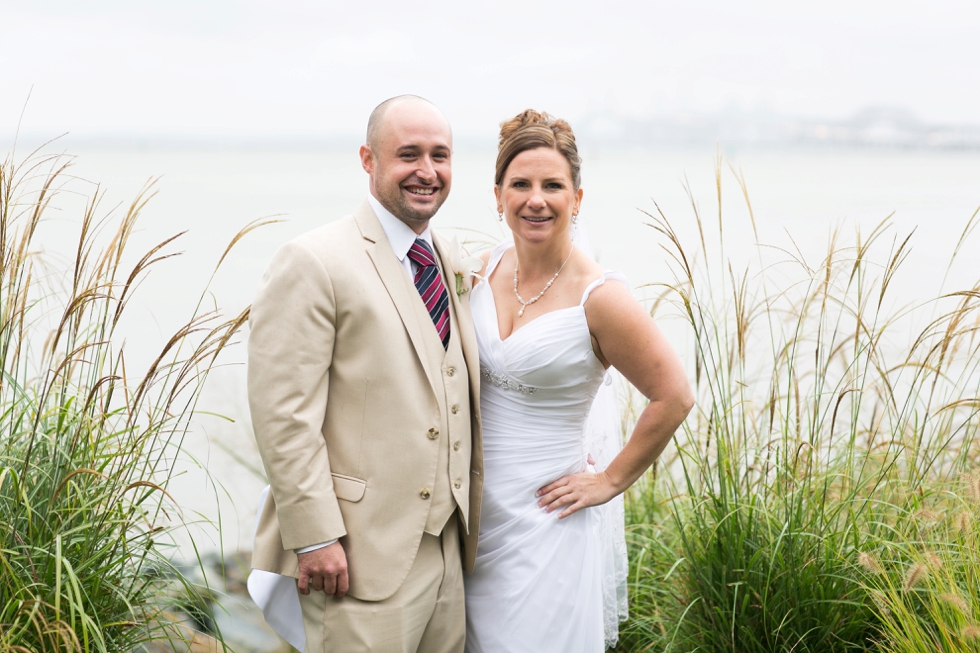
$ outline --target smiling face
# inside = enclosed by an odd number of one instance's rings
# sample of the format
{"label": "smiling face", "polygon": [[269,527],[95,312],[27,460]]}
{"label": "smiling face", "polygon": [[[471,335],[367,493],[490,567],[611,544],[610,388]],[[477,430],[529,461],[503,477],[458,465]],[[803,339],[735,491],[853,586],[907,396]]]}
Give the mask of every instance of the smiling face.
{"label": "smiling face", "polygon": [[570,165],[561,153],[551,148],[541,147],[522,152],[514,157],[504,173],[501,184],[495,187],[498,212],[502,212],[515,237],[532,242],[543,242],[553,238],[568,239],[572,216],[578,213],[582,197],[582,189],[575,189],[572,181]]}
{"label": "smiling face", "polygon": [[448,196],[451,184],[451,163],[452,141],[449,125],[444,116],[433,106],[422,100],[407,100],[393,104],[385,113],[375,138],[360,149],[362,166],[370,176],[371,192],[386,209],[418,233],[422,232]]}

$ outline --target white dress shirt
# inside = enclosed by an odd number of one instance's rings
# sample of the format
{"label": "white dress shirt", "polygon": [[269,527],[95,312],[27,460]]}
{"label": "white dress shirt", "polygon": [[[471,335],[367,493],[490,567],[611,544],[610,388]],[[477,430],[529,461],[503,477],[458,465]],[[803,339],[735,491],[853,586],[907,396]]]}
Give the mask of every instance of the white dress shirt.
{"label": "white dress shirt", "polygon": [[418,266],[406,255],[417,238],[424,240],[429,246],[432,252],[435,252],[434,246],[431,235],[431,230],[428,224],[422,233],[418,234],[404,222],[396,217],[385,208],[373,195],[369,194],[368,200],[383,229],[395,255],[414,284],[414,276]]}
{"label": "white dress shirt", "polygon": [[[367,198],[385,233],[394,254],[413,283],[418,265],[408,257],[408,253],[417,238],[424,240],[429,246],[431,251],[435,252],[430,229],[428,225],[422,233],[418,234],[404,222],[396,217],[383,206],[370,192]],[[331,541],[312,545],[294,550],[298,554],[313,551],[331,545],[338,540]]]}

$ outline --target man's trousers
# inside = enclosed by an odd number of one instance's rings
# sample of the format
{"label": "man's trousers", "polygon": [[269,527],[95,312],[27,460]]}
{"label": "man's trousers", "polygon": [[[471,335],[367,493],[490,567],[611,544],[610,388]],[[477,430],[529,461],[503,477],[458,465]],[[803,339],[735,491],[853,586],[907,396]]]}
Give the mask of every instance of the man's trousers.
{"label": "man's trousers", "polygon": [[465,609],[459,535],[458,514],[453,513],[439,537],[424,532],[418,553],[406,580],[394,595],[381,601],[362,601],[349,596],[339,599],[311,589],[310,595],[300,597],[306,636],[306,653],[463,653],[465,637]]}

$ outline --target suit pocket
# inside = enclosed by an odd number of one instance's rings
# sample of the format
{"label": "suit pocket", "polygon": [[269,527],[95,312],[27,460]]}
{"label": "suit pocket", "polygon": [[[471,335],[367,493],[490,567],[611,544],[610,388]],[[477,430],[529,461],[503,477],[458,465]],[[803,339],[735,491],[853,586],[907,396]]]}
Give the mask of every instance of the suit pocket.
{"label": "suit pocket", "polygon": [[331,474],[333,481],[334,491],[337,498],[351,502],[357,502],[361,500],[365,492],[366,486],[366,481],[352,477],[336,474]]}

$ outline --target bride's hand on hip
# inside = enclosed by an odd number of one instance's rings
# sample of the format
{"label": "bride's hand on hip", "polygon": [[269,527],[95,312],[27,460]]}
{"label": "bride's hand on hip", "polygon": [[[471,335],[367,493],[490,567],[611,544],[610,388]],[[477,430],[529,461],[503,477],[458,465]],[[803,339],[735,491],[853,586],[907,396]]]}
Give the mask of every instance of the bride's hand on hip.
{"label": "bride's hand on hip", "polygon": [[544,508],[548,513],[562,509],[557,518],[562,519],[584,508],[604,504],[616,496],[618,492],[605,472],[592,473],[587,471],[562,477],[538,490],[538,506]]}

